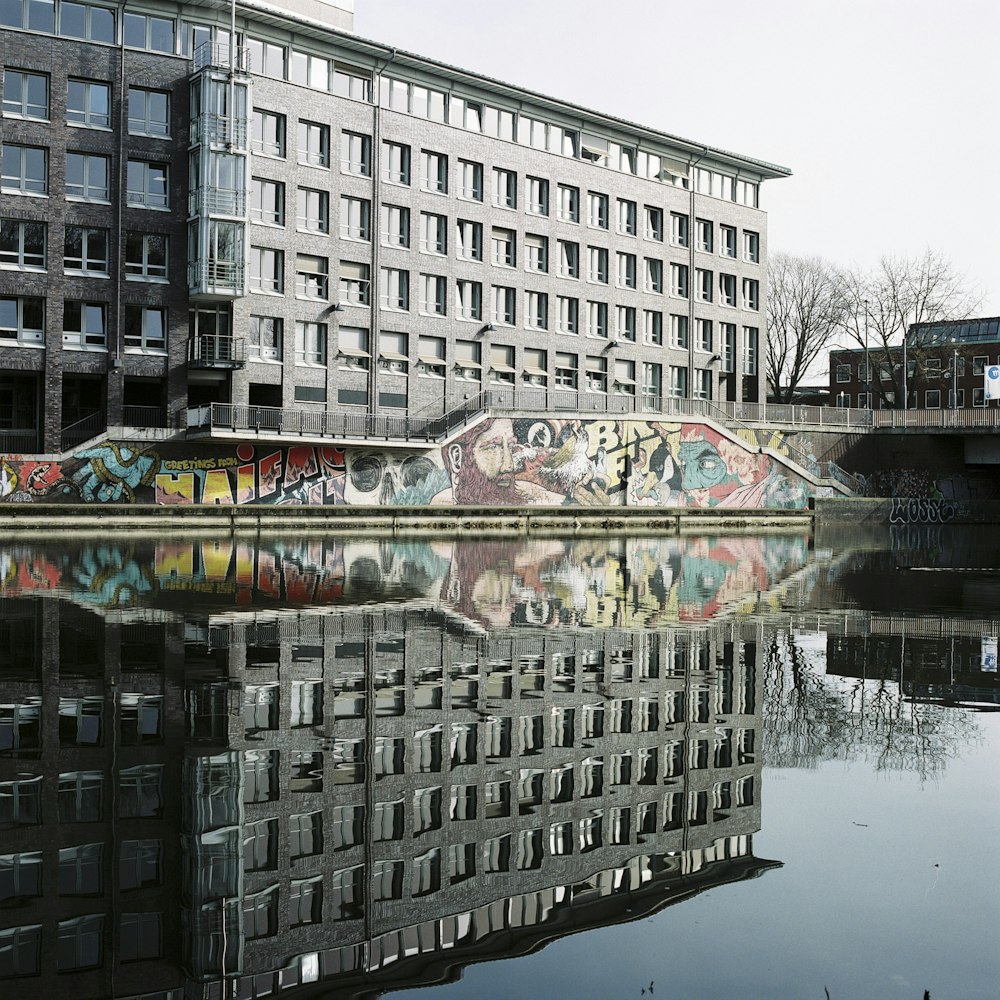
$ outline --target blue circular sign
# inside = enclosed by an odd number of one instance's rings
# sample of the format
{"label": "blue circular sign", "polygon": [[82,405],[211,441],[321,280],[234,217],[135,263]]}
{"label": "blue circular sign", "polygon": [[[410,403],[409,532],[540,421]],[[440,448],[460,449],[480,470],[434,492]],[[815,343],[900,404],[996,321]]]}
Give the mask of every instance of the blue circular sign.
{"label": "blue circular sign", "polygon": [[990,367],[987,372],[987,377],[991,380],[995,380],[1000,379],[1000,366],[995,365]]}

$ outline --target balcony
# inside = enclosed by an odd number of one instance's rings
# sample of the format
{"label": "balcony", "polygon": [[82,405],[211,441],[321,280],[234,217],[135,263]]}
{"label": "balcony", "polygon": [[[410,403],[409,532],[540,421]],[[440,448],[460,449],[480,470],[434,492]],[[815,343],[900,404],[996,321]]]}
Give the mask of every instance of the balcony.
{"label": "balcony", "polygon": [[[230,47],[228,43],[214,43],[210,41],[206,41],[196,47],[193,56],[193,71],[198,72],[204,69],[213,69],[228,70],[230,66]],[[243,46],[237,46],[235,52],[234,67],[237,72],[245,74],[249,72],[249,50]]]}
{"label": "balcony", "polygon": [[192,141],[208,146],[213,145],[225,146],[235,152],[248,151],[248,123],[246,117],[236,116],[231,120],[228,116],[211,113],[205,113],[193,119],[191,125]]}
{"label": "balcony", "polygon": [[188,340],[188,368],[201,369],[232,370],[244,367],[246,362],[245,339],[216,335],[198,335]]}
{"label": "balcony", "polygon": [[245,190],[210,187],[199,187],[190,191],[188,202],[188,215],[220,215],[244,218],[246,214],[247,195]]}
{"label": "balcony", "polygon": [[188,287],[190,296],[209,296],[227,298],[241,297],[246,293],[245,282],[245,265],[242,261],[238,262],[199,258],[188,263]]}

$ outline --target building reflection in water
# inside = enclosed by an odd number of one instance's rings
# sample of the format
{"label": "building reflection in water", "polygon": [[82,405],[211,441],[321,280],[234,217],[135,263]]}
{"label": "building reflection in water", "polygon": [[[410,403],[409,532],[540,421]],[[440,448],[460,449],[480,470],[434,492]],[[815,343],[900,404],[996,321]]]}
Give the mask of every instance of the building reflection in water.
{"label": "building reflection in water", "polygon": [[807,560],[804,539],[506,543],[477,546],[302,541],[256,549],[227,541],[120,548],[104,544],[60,554],[14,546],[1,554],[0,628],[0,978],[20,996],[254,997],[318,982],[349,991],[381,990],[454,977],[469,963],[533,950],[558,935],[646,915],[708,887],[756,875],[775,864],[752,856],[752,836],[760,828],[760,620],[725,613],[796,573]]}

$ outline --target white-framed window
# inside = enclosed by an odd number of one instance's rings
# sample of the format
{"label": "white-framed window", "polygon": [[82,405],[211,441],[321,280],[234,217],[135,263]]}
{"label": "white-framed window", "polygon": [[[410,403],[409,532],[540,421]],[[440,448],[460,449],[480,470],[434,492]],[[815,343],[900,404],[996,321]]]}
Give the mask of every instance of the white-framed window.
{"label": "white-framed window", "polygon": [[327,257],[298,253],[296,257],[296,296],[302,298],[326,301],[329,297],[329,261]]}
{"label": "white-framed window", "polygon": [[382,204],[381,209],[381,241],[383,245],[404,249],[408,249],[410,245],[410,209],[406,207],[388,204]]}
{"label": "white-framed window", "polygon": [[493,203],[495,207],[507,209],[517,209],[517,175],[515,171],[497,167],[493,167]]}
{"label": "white-framed window", "polygon": [[64,348],[88,350],[107,350],[107,303],[72,300],[65,300],[63,312],[63,331],[62,342]]}
{"label": "white-framed window", "polygon": [[688,318],[686,315],[670,314],[670,346],[677,349],[687,349],[689,341],[689,327]]}
{"label": "white-framed window", "polygon": [[542,216],[549,216],[549,180],[542,178],[527,176],[526,181],[526,211],[530,214]]}
{"label": "white-framed window", "polygon": [[670,374],[670,395],[677,398],[687,398],[687,376],[688,372],[687,367],[671,365],[669,370]]}
{"label": "white-framed window", "polygon": [[130,230],[126,233],[125,246],[125,269],[127,279],[154,281],[162,281],[168,278],[169,239],[166,234],[148,233]]}
{"label": "white-framed window", "polygon": [[725,373],[734,373],[736,369],[736,324],[724,322],[719,324],[720,330],[720,344],[722,351],[721,370]]}
{"label": "white-framed window", "polygon": [[482,202],[484,197],[484,169],[482,163],[463,159],[458,160],[460,184],[459,192],[461,197],[467,200]]}
{"label": "white-framed window", "polygon": [[759,233],[747,230],[743,230],[743,260],[750,263],[759,263],[760,257],[760,240]]}
{"label": "white-framed window", "polygon": [[493,314],[492,321],[496,324],[511,326],[516,325],[516,289],[504,286],[493,286]]}
{"label": "white-framed window", "polygon": [[643,364],[642,377],[642,395],[647,397],[658,398],[662,395],[662,365],[659,363],[653,363],[647,362]]}
{"label": "white-framed window", "polygon": [[0,267],[18,269],[44,271],[47,265],[47,226],[45,222],[19,220],[5,218],[0,220]]}
{"label": "white-framed window", "polygon": [[588,221],[589,226],[607,230],[609,226],[609,200],[608,195],[598,192],[588,191],[587,197]]}
{"label": "white-framed window", "polygon": [[735,199],[739,204],[754,208],[758,207],[759,185],[755,182],[743,180],[737,180],[735,187]]}
{"label": "white-framed window", "polygon": [[65,234],[64,257],[64,267],[67,271],[105,275],[109,274],[109,233],[107,229],[78,226],[67,226]]}
{"label": "white-framed window", "polygon": [[[646,258],[644,260],[644,291],[662,295],[664,290],[663,261],[657,258]],[[673,267],[679,266],[671,264],[671,273],[673,277]],[[685,269],[686,275],[686,265],[682,265]]]}
{"label": "white-framed window", "polygon": [[283,338],[283,318],[260,315],[251,315],[248,331],[247,346],[248,357],[262,361],[280,362],[282,358]]}
{"label": "white-framed window", "polygon": [[395,375],[407,375],[409,364],[408,360],[409,342],[408,334],[404,332],[380,331],[379,336],[379,367]]}
{"label": "white-framed window", "polygon": [[663,313],[657,310],[643,310],[643,317],[644,328],[643,337],[643,342],[648,345],[655,346],[662,346],[663,342]]}
{"label": "white-framed window", "polygon": [[426,315],[446,316],[447,312],[447,282],[445,276],[429,274],[420,274],[420,312]]}
{"label": "white-framed window", "polygon": [[417,374],[432,378],[444,378],[446,373],[445,362],[445,337],[417,337]]}
{"label": "white-framed window", "polygon": [[480,222],[458,219],[456,225],[456,255],[458,259],[483,262],[483,226]]}
{"label": "white-framed window", "polygon": [[836,364],[836,373],[835,375],[837,383],[847,383],[851,381],[852,371],[852,367],[849,363],[845,364]]}
{"label": "white-framed window", "polygon": [[111,116],[111,91],[110,84],[102,82],[78,79],[70,77],[67,82],[66,123],[106,129],[110,127]]}
{"label": "white-framed window", "polygon": [[713,385],[714,387],[713,373],[711,369],[694,369],[694,384],[693,397],[698,399],[709,400],[713,399]]}
{"label": "white-framed window", "polygon": [[580,275],[580,251],[578,243],[564,240],[558,240],[558,276],[567,278],[578,279]]}
{"label": "white-framed window", "polygon": [[448,159],[445,154],[427,150],[421,150],[421,186],[424,190],[437,193],[447,193],[448,187]]}
{"label": "white-framed window", "polygon": [[663,209],[658,207],[646,205],[644,208],[644,238],[650,240],[663,243],[664,239],[664,220]]}
{"label": "white-framed window", "polygon": [[455,345],[455,377],[462,380],[480,382],[482,378],[482,345],[477,341],[456,340]]}
{"label": "white-framed window", "polygon": [[382,308],[393,311],[409,311],[409,271],[404,269],[390,268],[382,268],[381,297]]}
{"label": "white-framed window", "polygon": [[0,301],[0,346],[38,346],[45,343],[45,299],[41,297],[25,296],[1,296]]}
{"label": "white-framed window", "polygon": [[2,109],[5,116],[16,117],[44,121],[49,120],[49,78],[47,74],[7,68],[3,72],[3,100]]}
{"label": "white-framed window", "polygon": [[736,227],[723,224],[720,224],[719,228],[720,244],[720,255],[729,258],[735,259],[737,255],[737,231]]}
{"label": "white-framed window", "polygon": [[366,306],[370,304],[370,266],[365,263],[341,260],[339,272],[339,294],[341,303]]}
{"label": "white-framed window", "polygon": [[495,384],[506,385],[513,385],[516,377],[516,370],[514,366],[515,356],[515,350],[512,345],[494,344],[490,348],[490,381]]}
{"label": "white-framed window", "polygon": [[558,201],[557,216],[562,221],[578,223],[580,219],[580,189],[574,186],[559,184],[557,190]]}
{"label": "white-framed window", "polygon": [[712,302],[713,296],[713,291],[714,275],[712,271],[700,268],[696,268],[695,272],[696,278],[696,297],[698,301],[707,302]]}
{"label": "white-framed window", "polygon": [[575,335],[579,333],[579,301],[576,297],[557,296],[556,330],[560,333]]}
{"label": "white-framed window", "polygon": [[[329,212],[329,191],[304,187],[298,187],[297,192],[296,218],[297,228],[303,231],[319,234],[328,234],[330,229]],[[369,234],[369,223],[370,203],[360,199],[345,199],[349,202],[355,203],[356,217],[352,219],[349,207],[345,212],[344,199],[341,200],[341,238],[367,239]],[[352,231],[349,227],[354,222],[356,228]],[[348,224],[345,228],[345,218]]]}
{"label": "white-framed window", "polygon": [[637,235],[637,206],[635,201],[620,198],[616,200],[617,218],[617,232],[623,235],[628,235],[633,236]]}
{"label": "white-framed window", "polygon": [[371,137],[365,134],[343,131],[341,138],[341,172],[351,174],[370,178],[372,170],[372,160]]}
{"label": "white-framed window", "polygon": [[456,282],[456,319],[481,321],[483,316],[482,306],[483,288],[482,282],[459,279]]}
{"label": "white-framed window", "polygon": [[167,312],[165,308],[134,305],[125,305],[124,310],[124,349],[129,352],[154,353],[161,354],[166,353],[167,343]]}
{"label": "white-framed window", "polygon": [[254,108],[250,120],[250,142],[252,153],[273,158],[284,158],[286,154],[286,118],[282,114],[259,108]]}
{"label": "white-framed window", "polygon": [[325,323],[302,321],[296,321],[295,334],[295,363],[301,365],[318,366],[325,367],[327,362],[327,327]]}
{"label": "white-framed window", "polygon": [[525,268],[529,271],[544,273],[548,273],[548,238],[542,235],[527,233],[524,237]]}
{"label": "white-framed window", "polygon": [[972,374],[975,376],[980,376],[984,374],[989,362],[988,356],[974,356],[973,361]]}
{"label": "white-framed window", "polygon": [[699,350],[706,352],[710,352],[714,351],[713,321],[709,319],[699,318],[695,320],[696,338],[696,345]]}
{"label": "white-framed window", "polygon": [[175,53],[175,23],[173,19],[144,14],[124,13],[122,33],[125,46],[170,54]]}
{"label": "white-framed window", "polygon": [[449,103],[449,124],[477,133],[482,132],[483,107],[481,103],[462,98],[452,94]]}
{"label": "white-framed window", "polygon": [[382,152],[382,179],[386,182],[408,186],[411,182],[411,148],[407,145],[389,141],[383,141]]}
{"label": "white-framed window", "polygon": [[130,86],[128,92],[128,134],[165,138],[170,136],[170,94],[166,91]]}
{"label": "white-framed window", "polygon": [[338,367],[343,370],[354,371],[368,371],[371,362],[370,343],[370,331],[365,328],[345,326],[341,325],[337,332],[337,357]]}
{"label": "white-framed window", "polygon": [[737,304],[736,289],[736,276],[731,274],[720,273],[719,278],[720,304],[726,306],[735,307]]}
{"label": "white-framed window", "polygon": [[420,248],[422,252],[442,256],[447,255],[447,229],[448,221],[446,216],[427,212],[421,212],[421,237]]}
{"label": "white-framed window", "polygon": [[760,306],[759,291],[759,279],[745,278],[742,279],[742,292],[743,308],[754,311],[759,311]]}
{"label": "white-framed window", "polygon": [[516,236],[514,230],[493,226],[491,235],[492,247],[492,258],[494,265],[511,268],[516,266]]}
{"label": "white-framed window", "polygon": [[547,385],[548,379],[548,370],[547,351],[539,348],[525,348],[523,352],[523,368],[522,377],[524,382],[528,385],[541,387]]}
{"label": "white-framed window", "polygon": [[586,356],[585,366],[586,390],[590,392],[605,394],[608,388],[608,358],[601,356]]}
{"label": "white-framed window", "polygon": [[925,374],[928,379],[936,379],[941,376],[942,368],[942,362],[940,358],[925,358],[924,365]]}
{"label": "white-framed window", "polygon": [[618,339],[632,342],[636,341],[637,312],[635,306],[623,305],[616,305],[615,309],[616,321],[616,335]]}
{"label": "white-framed window", "polygon": [[102,155],[74,152],[66,152],[66,195],[68,199],[107,203],[110,197],[110,159]]}
{"label": "white-framed window", "polygon": [[252,222],[260,224],[280,227],[284,225],[284,210],[285,188],[282,182],[260,177],[252,177],[251,182],[249,215]]}
{"label": "white-framed window", "polygon": [[590,300],[587,304],[587,337],[608,339],[608,303]]}
{"label": "white-framed window", "polygon": [[871,409],[871,398],[872,394],[869,392],[865,392],[857,394],[857,404],[858,408]]}
{"label": "white-framed window", "polygon": [[278,294],[284,293],[284,261],[283,252],[274,248],[251,246],[249,262],[249,287],[251,291]]}
{"label": "white-framed window", "polygon": [[162,163],[129,159],[127,166],[127,202],[130,207],[169,209],[169,169],[167,163]]}
{"label": "white-framed window", "polygon": [[695,219],[695,245],[697,250],[701,252],[714,253],[714,224],[711,220],[700,218]]}
{"label": "white-framed window", "polygon": [[630,359],[616,359],[614,365],[614,376],[612,389],[614,394],[636,396],[636,372],[635,361]]}
{"label": "white-framed window", "polygon": [[530,329],[547,330],[549,326],[548,311],[548,297],[547,293],[532,291],[525,291],[525,325]]}
{"label": "white-framed window", "polygon": [[618,287],[633,289],[637,288],[636,255],[619,251],[616,255],[616,283]]}
{"label": "white-framed window", "polygon": [[941,389],[925,390],[925,408],[930,409],[936,409],[941,407]]}
{"label": "white-framed window", "polygon": [[555,359],[554,384],[559,388],[575,390],[578,385],[578,372],[579,368],[578,355],[564,352],[555,352]]}
{"label": "white-framed window", "polygon": [[[988,405],[988,401],[985,396],[985,388],[973,388],[973,407],[984,407]],[[3,335],[2,327],[0,327],[0,336]]]}
{"label": "white-framed window", "polygon": [[670,214],[671,232],[671,237],[670,241],[673,245],[681,247],[689,247],[689,217],[685,214],[675,212]]}
{"label": "white-framed window", "polygon": [[759,343],[759,331],[757,327],[743,326],[743,374],[752,376],[756,376],[758,371]]}
{"label": "white-framed window", "polygon": [[603,247],[588,246],[588,282],[608,284],[608,250]]}

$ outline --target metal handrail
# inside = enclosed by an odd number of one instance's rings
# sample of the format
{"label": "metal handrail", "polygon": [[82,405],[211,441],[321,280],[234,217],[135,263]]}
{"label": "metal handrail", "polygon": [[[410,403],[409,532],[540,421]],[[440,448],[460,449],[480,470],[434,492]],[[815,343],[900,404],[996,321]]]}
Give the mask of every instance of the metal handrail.
{"label": "metal handrail", "polygon": [[66,451],[98,435],[107,429],[106,411],[98,410],[93,412],[61,429],[61,450]]}

